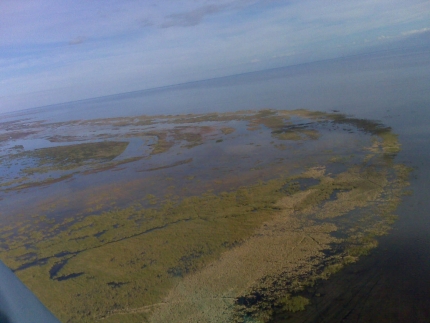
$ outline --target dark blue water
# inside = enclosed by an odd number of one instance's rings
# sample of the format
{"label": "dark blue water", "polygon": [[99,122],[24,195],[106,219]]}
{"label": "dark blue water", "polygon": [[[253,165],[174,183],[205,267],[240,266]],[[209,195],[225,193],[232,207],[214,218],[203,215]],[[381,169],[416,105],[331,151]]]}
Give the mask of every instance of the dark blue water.
{"label": "dark blue water", "polygon": [[[381,239],[380,247],[369,257],[336,276],[323,286],[328,292],[337,285],[339,290],[328,303],[321,302],[318,308],[312,307],[314,314],[296,318],[298,322],[430,322],[430,200],[429,196],[430,174],[430,50],[422,48],[418,50],[407,49],[363,55],[233,76],[155,89],[122,94],[38,108],[0,115],[2,121],[26,118],[33,120],[62,121],[138,115],[176,114],[218,112],[268,108],[275,109],[295,109],[302,108],[329,112],[334,110],[360,118],[378,120],[391,127],[398,134],[402,147],[401,153],[396,157],[398,161],[414,168],[410,186],[414,194],[406,198],[397,211],[400,218],[391,234]],[[349,278],[358,284],[344,284]]]}

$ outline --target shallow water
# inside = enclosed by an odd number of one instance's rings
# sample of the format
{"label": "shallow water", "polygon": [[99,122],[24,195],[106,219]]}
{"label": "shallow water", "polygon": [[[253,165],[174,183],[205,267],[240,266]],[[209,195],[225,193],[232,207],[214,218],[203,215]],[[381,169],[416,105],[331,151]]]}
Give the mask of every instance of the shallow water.
{"label": "shallow water", "polygon": [[[428,322],[430,318],[430,266],[428,261],[430,254],[430,200],[428,196],[428,184],[430,180],[430,82],[430,51],[417,51],[399,54],[381,53],[241,75],[157,89],[69,103],[2,115],[2,122],[27,118],[26,122],[40,120],[51,122],[148,114],[176,114],[232,111],[263,108],[282,109],[305,108],[311,110],[328,112],[335,110],[361,118],[380,120],[393,128],[393,132],[398,134],[403,148],[395,160],[414,168],[411,184],[413,195],[406,198],[397,211],[400,218],[389,235],[380,239],[380,245],[370,256],[355,264],[308,292],[313,297],[307,311],[296,314],[289,318],[293,322]],[[1,201],[3,214],[18,204],[32,203],[49,192],[46,188],[31,196],[16,195],[13,199],[6,197]],[[86,179],[102,184],[105,179],[102,175],[93,174],[89,177],[82,174],[82,181],[63,182],[56,185],[52,192],[61,186],[61,191],[80,190],[87,186]],[[35,141],[31,143],[18,139],[12,144],[0,148],[5,150],[17,145],[40,148],[51,143]],[[135,156],[133,149],[138,149],[141,142],[135,140],[126,150],[127,157]],[[120,170],[113,175],[112,180],[127,179],[127,170]],[[200,155],[217,154],[215,144],[212,149],[201,151]],[[167,161],[154,159],[154,165],[168,165],[172,160]],[[341,138],[337,141],[329,140],[334,146],[343,144]],[[275,322],[283,322],[285,315],[280,313]],[[231,171],[240,173],[240,167],[250,165],[237,165]],[[174,172],[164,169],[165,176],[172,176]],[[202,178],[219,175],[201,173]],[[182,155],[179,159],[186,159],[190,156]],[[199,153],[192,156],[198,160]],[[250,155],[257,152],[250,149]],[[235,144],[243,146],[243,141]]]}

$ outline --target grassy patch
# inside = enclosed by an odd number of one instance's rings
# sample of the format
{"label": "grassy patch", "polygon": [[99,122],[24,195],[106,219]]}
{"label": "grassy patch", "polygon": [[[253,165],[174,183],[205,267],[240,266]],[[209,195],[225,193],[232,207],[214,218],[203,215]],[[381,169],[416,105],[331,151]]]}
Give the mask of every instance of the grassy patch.
{"label": "grassy patch", "polygon": [[310,303],[309,299],[306,298],[301,296],[290,296],[288,295],[281,300],[281,303],[285,311],[294,312],[301,311],[305,310],[306,306]]}
{"label": "grassy patch", "polygon": [[124,151],[129,142],[103,141],[104,142],[86,143],[73,145],[59,146],[48,148],[38,149],[28,153],[28,157],[37,159],[38,167],[48,165],[56,169],[75,168],[90,162],[104,162],[109,161],[120,155]]}
{"label": "grassy patch", "polygon": [[[341,115],[302,110],[288,111],[264,110],[178,116],[136,117],[72,122],[61,126],[130,128],[131,132],[115,136],[116,140],[55,147],[20,153],[37,165],[30,171],[37,173],[86,167],[85,175],[105,171],[122,164],[140,160],[145,164],[135,176],[150,176],[160,171],[160,176],[149,177],[138,185],[124,183],[116,185],[90,187],[82,193],[86,197],[71,196],[69,202],[53,201],[46,206],[46,213],[61,209],[62,203],[77,205],[76,213],[69,217],[57,218],[34,214],[34,218],[0,228],[2,242],[1,257],[59,318],[66,322],[94,322],[102,319],[108,322],[189,322],[193,320],[207,321],[203,315],[209,315],[219,322],[243,322],[249,319],[269,321],[275,307],[292,312],[304,309],[309,300],[301,296],[293,296],[319,279],[325,279],[377,246],[377,237],[387,233],[396,218],[394,213],[407,182],[410,169],[394,163],[393,159],[384,157],[396,153],[400,147],[397,136],[388,128],[372,121],[351,118]],[[293,177],[287,173],[288,164],[266,162],[260,149],[270,142],[279,150],[270,148],[283,158],[287,148],[286,140],[305,142],[322,139],[323,133],[317,130],[322,125],[345,125],[369,135],[369,147],[357,146],[357,152],[366,147],[372,156],[361,163],[358,158],[342,158],[333,151],[325,152],[327,163],[342,163],[343,169],[334,174],[327,174],[325,164],[316,166],[313,158],[302,157]],[[144,155],[121,160],[112,160],[126,150],[128,143],[119,140],[123,138],[154,138],[154,142]],[[237,129],[226,126],[229,121],[239,121],[246,136],[252,134],[255,145],[231,144],[241,132],[227,138]],[[240,173],[227,162],[244,158],[262,161],[261,165]],[[29,188],[33,185],[49,185],[72,176],[63,172],[58,178],[45,179],[32,183],[15,181],[19,188]],[[142,193],[142,200],[115,207],[115,201],[129,200],[130,186],[134,190],[152,188]],[[205,149],[183,150],[208,143],[207,168],[202,155],[193,158],[192,152],[199,153]],[[175,167],[190,169],[176,177],[170,169]],[[177,196],[179,186],[183,189],[193,189],[193,194]],[[214,180],[204,172],[226,172]],[[183,153],[187,157],[172,159],[172,153]],[[346,238],[338,239],[333,236],[336,230]],[[159,195],[154,188],[159,186],[165,189]],[[301,124],[292,124],[294,119],[300,119]],[[211,163],[218,158],[220,166]],[[330,254],[331,249],[340,251]],[[90,192],[103,189],[101,193]]]}

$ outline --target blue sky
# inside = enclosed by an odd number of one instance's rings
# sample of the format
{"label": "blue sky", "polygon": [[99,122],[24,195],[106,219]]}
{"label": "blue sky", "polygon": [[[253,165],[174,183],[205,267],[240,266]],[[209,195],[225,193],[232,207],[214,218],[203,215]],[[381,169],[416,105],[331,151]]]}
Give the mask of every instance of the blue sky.
{"label": "blue sky", "polygon": [[191,81],[351,55],[401,41],[419,34],[430,33],[430,0],[297,0],[219,0],[215,1],[185,0],[105,0],[101,1],[75,0],[0,0],[0,112],[22,109]]}

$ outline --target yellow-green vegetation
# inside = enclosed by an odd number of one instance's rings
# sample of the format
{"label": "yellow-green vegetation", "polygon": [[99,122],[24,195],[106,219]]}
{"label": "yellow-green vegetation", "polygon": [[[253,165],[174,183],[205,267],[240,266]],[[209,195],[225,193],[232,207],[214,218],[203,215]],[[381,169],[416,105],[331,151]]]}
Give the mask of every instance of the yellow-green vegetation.
{"label": "yellow-green vegetation", "polygon": [[179,126],[165,131],[153,132],[147,132],[143,133],[144,136],[153,135],[157,138],[157,142],[153,146],[151,153],[152,155],[165,153],[169,150],[179,142],[185,142],[182,146],[186,148],[192,148],[196,146],[200,145],[204,142],[206,137],[216,134],[220,131],[225,134],[232,133],[227,131],[227,133],[224,131],[231,128],[225,128],[217,129],[212,127],[206,126]]}
{"label": "yellow-green vegetation", "polygon": [[309,303],[309,299],[306,298],[301,296],[295,296],[291,297],[290,295],[286,295],[281,301],[281,303],[283,303],[284,308],[286,311],[295,312],[304,310],[305,308]]}
{"label": "yellow-green vegetation", "polygon": [[[175,321],[180,322],[263,322],[269,320],[274,305],[287,310],[301,310],[305,305],[303,298],[297,298],[286,306],[285,301],[289,293],[296,293],[319,279],[325,279],[376,246],[376,237],[386,233],[390,228],[388,219],[398,202],[398,195],[406,184],[405,182],[388,182],[386,177],[373,178],[373,174],[368,172],[363,164],[360,171],[354,167],[336,176],[326,175],[323,167],[311,169],[297,177],[287,179],[286,184],[308,178],[318,179],[320,183],[310,187],[306,190],[294,189],[286,191],[286,196],[280,198],[275,205],[279,210],[246,240],[241,245],[223,253],[221,257],[202,270],[188,276],[173,289],[161,304],[155,309],[150,321],[157,322]],[[348,196],[339,197],[339,205],[330,197],[334,187],[341,187]],[[335,231],[350,232],[349,238],[337,239],[330,233]],[[328,257],[324,251],[332,249],[336,244],[343,251]],[[346,219],[352,217],[346,224],[330,220],[336,218]],[[344,198],[349,199],[353,206],[346,208],[342,202]],[[383,189],[383,194],[375,193]],[[326,221],[318,221],[322,216]],[[401,174],[394,174],[397,179]]]}
{"label": "yellow-green vegetation", "polygon": [[[7,187],[7,190],[19,190],[33,187],[50,185],[70,178],[74,175],[69,171],[78,172],[84,170],[98,170],[98,171],[110,169],[122,164],[137,160],[138,158],[130,158],[117,161],[112,160],[122,154],[128,145],[128,142],[118,141],[101,141],[103,142],[84,143],[38,149],[30,151],[23,151],[5,158],[10,164],[15,162],[24,160],[32,162],[27,166],[24,162],[24,166],[21,170],[22,176],[16,177],[12,180],[0,183],[0,187]],[[63,172],[53,177],[49,176],[53,172]],[[43,178],[37,177],[39,174],[48,174]]]}
{"label": "yellow-green vegetation", "polygon": [[[50,185],[65,180],[72,178],[73,174],[68,174],[70,175],[64,175],[60,177],[56,178],[50,178],[43,180],[35,182],[31,182],[31,181],[21,184],[18,185],[14,187],[15,190],[19,190],[28,188],[44,186]],[[29,178],[25,178],[26,181]]]}
{"label": "yellow-green vegetation", "polygon": [[[38,167],[47,166],[51,169],[71,169],[79,167],[88,163],[97,163],[109,161],[120,155],[124,151],[128,144],[128,142],[105,141],[101,142],[76,144],[74,145],[59,146],[48,148],[38,149],[31,152],[27,153],[27,158],[36,158]],[[30,169],[26,172],[33,172],[38,170]]]}
{"label": "yellow-green vegetation", "polygon": [[12,139],[14,140],[16,139],[20,139],[32,134],[36,133],[32,131],[9,131],[6,133],[0,134],[0,142],[5,142]]}
{"label": "yellow-green vegetation", "polygon": [[167,133],[163,132],[148,132],[150,133],[146,133],[143,135],[150,136],[154,136],[156,139],[156,143],[152,145],[152,148],[151,155],[160,154],[161,154],[169,150],[174,144],[173,140],[167,140]]}
{"label": "yellow-green vegetation", "polygon": [[[224,251],[240,243],[266,219],[273,213],[277,194],[274,182],[216,196],[212,195],[188,198],[175,206],[167,202],[159,209],[136,209],[131,207],[126,209],[107,212],[97,216],[89,216],[49,240],[44,240],[42,236],[35,237],[35,246],[38,251],[27,256],[25,261],[17,260],[25,249],[10,250],[4,259],[12,268],[19,269],[22,263],[43,259],[46,264],[16,271],[23,281],[36,275],[38,280],[31,279],[30,287],[46,302],[61,310],[62,314],[61,318],[73,318],[72,321],[89,321],[108,315],[117,304],[135,307],[151,303],[157,296],[166,293],[180,278],[201,268],[204,263],[216,259]],[[70,280],[50,280],[49,270],[57,263],[69,259],[62,269],[57,273],[56,277],[65,277],[82,272],[86,274]],[[63,296],[53,294],[51,288],[61,283]],[[75,312],[79,307],[83,314],[90,311],[94,314],[87,318]],[[96,305],[91,301],[97,294],[104,295]],[[112,289],[110,282],[128,283]],[[54,257],[63,252],[64,257]],[[64,303],[64,299],[70,299],[69,304]],[[46,292],[41,291],[44,285]],[[76,294],[82,295],[75,299]]]}
{"label": "yellow-green vegetation", "polygon": [[[75,216],[55,218],[37,215],[0,228],[1,244],[0,257],[48,307],[64,322],[242,322],[269,322],[274,310],[301,311],[311,302],[299,292],[354,262],[377,246],[377,237],[387,233],[396,217],[394,213],[407,184],[410,169],[394,163],[393,156],[400,148],[397,137],[387,128],[375,122],[351,118],[341,115],[302,110],[288,111],[263,110],[258,112],[246,111],[221,114],[124,118],[93,120],[85,125],[113,125],[117,127],[153,127],[161,123],[160,128],[136,128],[123,138],[155,138],[146,156],[134,157],[128,161],[151,162],[152,158],[166,157],[160,163],[140,166],[137,174],[169,171],[174,167],[191,167],[183,174],[181,186],[197,185],[194,191],[201,194],[175,196],[174,185],[178,184],[171,173],[129,186],[139,189],[158,185],[162,178],[166,188],[162,195],[146,194],[145,200],[120,207],[108,206],[109,194],[126,198],[126,185],[103,189],[106,194],[92,194],[93,200],[82,206]],[[199,182],[202,173],[193,173],[198,158],[187,157],[171,160],[170,152],[183,147],[189,154],[194,146],[210,143],[224,154],[232,153],[239,158],[247,152],[255,153],[252,158],[265,158],[257,153],[259,148],[270,142],[277,154],[284,154],[289,141],[308,143],[323,138],[325,126],[348,126],[369,136],[357,146],[357,156],[344,156],[335,151],[324,150],[325,163],[316,163],[314,158],[298,157],[300,166],[293,175],[286,171],[287,165],[272,163],[262,167],[257,160],[241,175],[243,181],[259,178],[249,185],[238,185],[233,171],[215,179]],[[67,163],[81,166],[98,160],[100,165],[88,171],[102,171],[114,166],[112,159],[124,152],[129,142],[110,141],[60,147],[31,153],[41,167],[67,167]],[[241,142],[229,148],[228,141],[239,134],[230,126],[229,121],[236,121],[255,135],[260,131],[267,136],[254,145],[245,145]],[[336,172],[326,170],[339,162],[343,166]],[[213,122],[213,126],[199,126],[199,122]],[[216,183],[225,190],[213,190]],[[77,194],[72,197],[81,202]]]}
{"label": "yellow-green vegetation", "polygon": [[309,139],[316,140],[318,139],[320,135],[318,131],[305,129],[298,129],[296,130],[287,130],[283,132],[278,132],[274,133],[274,137],[280,140],[292,140],[296,141],[301,140],[307,140]]}
{"label": "yellow-green vegetation", "polygon": [[400,150],[400,145],[398,139],[398,135],[393,133],[389,131],[387,131],[380,134],[378,135],[381,137],[383,144],[383,148],[385,153],[398,153]]}
{"label": "yellow-green vegetation", "polygon": [[[69,174],[71,170],[79,172],[83,170],[88,171],[108,170],[125,163],[148,157],[148,153],[143,149],[136,156],[122,160],[111,160],[121,155],[131,138],[152,138],[149,151],[149,157],[168,153],[175,147],[192,148],[216,139],[217,144],[238,136],[231,136],[236,129],[230,125],[231,120],[237,126],[242,122],[251,131],[270,131],[274,140],[272,145],[280,151],[289,149],[289,142],[300,142],[319,139],[322,134],[321,129],[332,126],[347,125],[374,136],[375,141],[367,158],[372,158],[374,151],[379,149],[383,141],[386,155],[396,153],[400,148],[396,135],[392,134],[390,129],[372,121],[352,118],[339,114],[333,114],[303,110],[281,111],[267,109],[260,111],[242,111],[223,113],[179,115],[175,116],[143,116],[74,121],[45,124],[41,121],[25,124],[27,131],[22,131],[20,122],[6,125],[11,130],[3,135],[5,139],[30,139],[41,137],[50,142],[72,143],[67,145],[31,150],[15,149],[17,153],[0,156],[0,164],[6,169],[12,169],[16,166],[20,166],[20,173],[16,174],[12,171],[3,177],[0,187],[5,187],[9,190],[20,184],[36,187],[38,181],[45,181],[50,179],[37,177],[37,175],[58,172],[53,176],[57,179]],[[201,121],[211,125],[198,125]],[[22,179],[26,176],[30,176],[27,181]]]}
{"label": "yellow-green vegetation", "polygon": [[221,130],[224,135],[228,135],[234,132],[235,130],[235,128],[229,127],[224,127],[222,128],[221,129]]}
{"label": "yellow-green vegetation", "polygon": [[285,115],[284,118],[280,117],[275,110],[268,109],[260,111],[254,115],[252,117],[250,121],[248,129],[253,130],[259,130],[262,125],[270,129],[278,129],[283,127],[287,124],[285,121],[289,119],[289,115]]}

